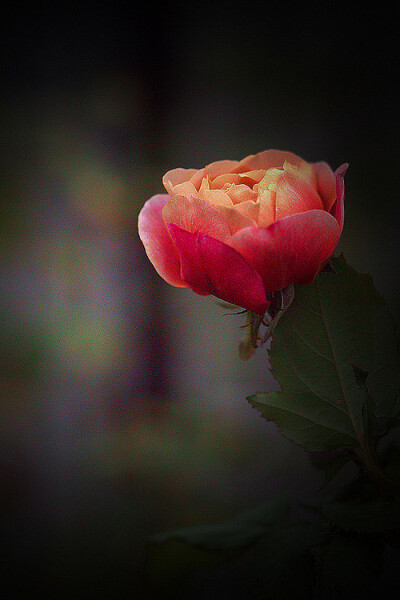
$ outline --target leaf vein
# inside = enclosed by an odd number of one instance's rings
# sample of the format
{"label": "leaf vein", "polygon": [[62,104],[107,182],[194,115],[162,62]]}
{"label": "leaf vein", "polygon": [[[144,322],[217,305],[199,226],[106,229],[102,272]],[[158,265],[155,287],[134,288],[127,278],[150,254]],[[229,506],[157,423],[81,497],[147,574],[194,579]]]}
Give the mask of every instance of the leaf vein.
{"label": "leaf vein", "polygon": [[358,439],[353,433],[348,431],[348,430],[335,427],[322,423],[317,420],[311,418],[310,416],[302,414],[302,413],[289,408],[280,406],[278,407],[272,406],[274,405],[265,404],[253,400],[253,405],[258,407],[261,413],[264,406],[269,407],[273,409],[279,410],[279,412],[284,412],[300,417],[309,422],[313,426],[321,427],[328,430],[338,434],[345,435],[356,440]]}
{"label": "leaf vein", "polygon": [[321,296],[319,287],[318,283],[318,279],[316,279],[316,286],[317,296],[321,312],[324,327],[326,331],[328,339],[329,344],[331,348],[334,364],[339,382],[341,388],[344,401],[346,404],[351,423],[357,439],[362,446],[361,435],[356,425],[352,411],[351,411],[349,402],[346,395],[343,381],[339,367],[335,352],[334,347],[324,312],[322,305]]}
{"label": "leaf vein", "polygon": [[333,359],[325,355],[318,351],[313,347],[312,347],[310,343],[305,340],[304,338],[295,327],[293,319],[289,316],[292,326],[294,332],[299,338],[306,347],[307,347],[314,353],[318,356],[332,364],[334,364],[334,363]]}
{"label": "leaf vein", "polygon": [[306,306],[296,299],[296,304],[300,307],[306,311],[316,315],[320,317],[322,316],[320,312],[316,311]]}
{"label": "leaf vein", "polygon": [[348,411],[344,408],[338,404],[328,398],[322,396],[317,392],[313,389],[310,386],[298,373],[294,367],[292,365],[295,375],[315,397],[319,398],[322,402],[329,404],[331,407],[348,416]]}

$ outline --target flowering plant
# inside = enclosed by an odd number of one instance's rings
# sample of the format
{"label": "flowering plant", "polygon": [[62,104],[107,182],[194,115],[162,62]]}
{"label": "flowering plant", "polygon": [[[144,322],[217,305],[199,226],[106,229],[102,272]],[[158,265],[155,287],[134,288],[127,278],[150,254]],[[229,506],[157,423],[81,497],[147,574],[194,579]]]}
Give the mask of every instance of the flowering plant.
{"label": "flowering plant", "polygon": [[239,161],[217,161],[202,169],[175,169],[166,173],[163,182],[168,194],[154,196],[146,203],[139,216],[139,233],[149,258],[158,272],[168,283],[180,287],[189,287],[199,294],[210,294],[263,316],[270,303],[269,294],[293,284],[310,284],[324,266],[334,250],[342,232],[344,216],[344,175],[347,165],[343,165],[334,173],[325,162],[309,164],[294,154],[275,150],[268,150]]}
{"label": "flowering plant", "polygon": [[[192,556],[193,564],[207,556],[222,562],[251,551],[254,578],[262,593],[273,598],[310,598],[317,587],[341,589],[372,584],[378,576],[384,548],[399,548],[400,520],[400,445],[395,434],[399,425],[400,357],[396,327],[382,297],[377,292],[370,277],[352,270],[343,257],[332,257],[344,225],[344,176],[347,164],[334,171],[324,162],[309,164],[292,153],[269,150],[238,161],[219,161],[200,170],[176,169],[168,172],[163,179],[168,194],[154,196],[146,203],[139,216],[139,233],[148,255],[159,274],[171,285],[190,288],[200,294],[212,294],[247,311],[247,334],[240,344],[241,358],[249,358],[260,342],[272,336],[269,358],[272,371],[282,390],[254,394],[247,399],[263,416],[278,426],[281,433],[308,452],[314,465],[324,471],[322,487],[330,490],[327,496],[308,503],[311,518],[297,523],[291,519],[287,497],[278,497],[229,521],[211,526],[197,526],[155,536],[151,552],[158,559],[174,544],[174,554],[187,562],[191,547],[197,550]],[[331,484],[338,472],[351,462],[358,468],[353,480],[338,491]],[[259,333],[263,324],[267,326],[266,336]],[[294,570],[296,577],[286,577]]]}

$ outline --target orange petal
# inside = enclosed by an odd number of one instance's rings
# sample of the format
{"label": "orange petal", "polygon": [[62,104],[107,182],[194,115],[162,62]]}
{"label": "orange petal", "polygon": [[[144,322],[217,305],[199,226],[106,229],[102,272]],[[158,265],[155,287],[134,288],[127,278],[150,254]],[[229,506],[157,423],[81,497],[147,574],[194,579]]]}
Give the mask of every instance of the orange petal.
{"label": "orange petal", "polygon": [[223,206],[217,207],[218,212],[223,216],[230,229],[232,235],[237,232],[237,231],[246,227],[253,227],[257,226],[256,219],[251,218],[241,213],[238,209],[239,205],[235,207],[229,207]]}
{"label": "orange petal", "polygon": [[220,160],[222,161],[217,161],[210,164],[205,167],[205,174],[209,176],[211,180],[212,179],[216,178],[216,177],[227,173],[231,173],[235,169],[239,163],[238,161],[226,160]]}
{"label": "orange petal", "polygon": [[266,170],[262,169],[258,169],[256,170],[246,171],[237,175],[239,175],[241,179],[241,183],[248,185],[249,187],[253,187],[253,186],[261,181],[264,176]]}
{"label": "orange petal", "polygon": [[292,170],[301,177],[317,191],[317,183],[316,174],[314,168],[312,164],[302,160],[298,165],[292,165],[289,161],[285,161],[283,168],[286,170]]}
{"label": "orange petal", "polygon": [[272,149],[253,155],[251,155],[243,159],[236,168],[234,172],[240,172],[242,173],[249,170],[268,169],[275,167],[282,168],[285,161],[293,165],[298,166],[306,162],[294,153]]}
{"label": "orange petal", "polygon": [[217,177],[225,174],[230,173],[235,169],[238,164],[238,161],[224,160],[220,161],[217,161],[208,165],[202,169],[199,170],[192,175],[191,181],[198,190],[204,177],[208,177],[211,181],[212,180]]}
{"label": "orange petal", "polygon": [[204,168],[195,172],[192,176],[190,180],[198,191],[202,183],[204,176],[205,170]]}
{"label": "orange petal", "polygon": [[259,202],[247,201],[235,205],[235,209],[239,212],[244,216],[251,219],[257,223],[259,218],[260,204]]}
{"label": "orange petal", "polygon": [[222,241],[229,239],[232,236],[228,225],[221,214],[210,204],[203,199],[195,197],[173,196],[163,208],[162,215],[165,223],[172,223],[184,230],[193,233],[198,232],[202,232]]}
{"label": "orange petal", "polygon": [[324,208],[320,197],[313,187],[309,184],[298,174],[293,170],[288,170],[277,180],[276,187],[276,205],[275,220],[295,214],[315,209],[320,210]]}
{"label": "orange petal", "polygon": [[265,191],[269,191],[271,185],[275,191],[276,187],[276,182],[285,172],[283,169],[274,167],[269,169],[265,171],[263,178],[259,183],[254,186],[254,188],[258,193],[260,197]]}
{"label": "orange petal", "polygon": [[237,185],[233,185],[225,191],[235,205],[243,202],[250,201],[256,202],[258,198],[257,192],[251,189],[247,185],[241,184]]}
{"label": "orange petal", "polygon": [[198,195],[198,193],[196,189],[193,184],[189,181],[186,181],[173,187],[170,192],[169,192],[171,196],[184,196],[188,198],[192,196]]}
{"label": "orange petal", "polygon": [[198,193],[198,195],[209,203],[214,207],[224,206],[228,207],[232,207],[233,205],[232,201],[227,193],[223,190],[217,190],[202,188]]}
{"label": "orange petal", "polygon": [[259,204],[260,208],[259,210],[258,225],[260,228],[268,226],[275,221],[276,207],[276,192],[267,189],[263,191],[259,198]]}
{"label": "orange petal", "polygon": [[162,181],[164,186],[170,194],[173,188],[173,187],[180,184],[190,180],[197,171],[196,169],[189,169],[177,168],[167,172],[163,177]]}
{"label": "orange petal", "polygon": [[236,173],[225,173],[214,178],[211,183],[211,187],[214,189],[219,189],[223,188],[225,184],[237,184],[241,183],[240,175]]}

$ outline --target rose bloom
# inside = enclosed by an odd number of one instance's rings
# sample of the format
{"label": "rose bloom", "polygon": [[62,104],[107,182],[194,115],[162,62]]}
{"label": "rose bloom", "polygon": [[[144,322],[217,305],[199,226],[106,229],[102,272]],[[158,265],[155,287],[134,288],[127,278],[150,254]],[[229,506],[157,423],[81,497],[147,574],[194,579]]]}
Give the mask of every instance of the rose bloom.
{"label": "rose bloom", "polygon": [[226,160],[215,162],[200,170],[178,168],[167,172],[162,180],[168,194],[155,195],[147,201],[139,215],[139,234],[151,262],[164,280],[173,286],[190,288],[198,294],[211,295],[259,314],[263,315],[269,306],[268,293],[282,289],[291,284],[311,284],[335,250],[343,228],[344,214],[344,174],[348,165],[343,165],[334,173],[326,162],[309,163],[292,153],[275,150],[267,150],[238,161]]}

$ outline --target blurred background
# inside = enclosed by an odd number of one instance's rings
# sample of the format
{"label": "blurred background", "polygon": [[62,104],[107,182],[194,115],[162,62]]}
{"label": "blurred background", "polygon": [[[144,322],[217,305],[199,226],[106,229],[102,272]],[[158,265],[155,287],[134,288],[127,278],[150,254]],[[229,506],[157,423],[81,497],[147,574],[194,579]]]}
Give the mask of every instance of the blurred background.
{"label": "blurred background", "polygon": [[351,163],[346,178],[346,224],[339,248],[353,267],[370,273],[398,319],[400,308],[399,220],[400,206],[397,179],[399,155],[398,107],[394,89],[398,43],[393,15],[366,4],[361,12],[331,3],[311,9],[302,4],[231,7],[198,3],[156,5],[134,2],[3,4],[1,44],[1,183],[0,249],[1,253],[0,469],[3,588],[16,594],[28,589],[56,599],[105,590],[113,598],[147,597],[142,575],[147,536],[170,528],[226,518],[285,489],[299,500],[318,490],[321,478],[302,451],[283,438],[246,403],[246,395],[276,387],[268,370],[267,349],[262,347],[248,363],[239,361],[237,347],[245,317],[228,314],[211,298],[167,286],[150,265],[137,234],[137,213],[151,195],[163,192],[162,174],[177,166],[198,168],[219,159],[238,159],[268,148],[291,150],[309,161],[326,160],[334,169],[344,162]]}

